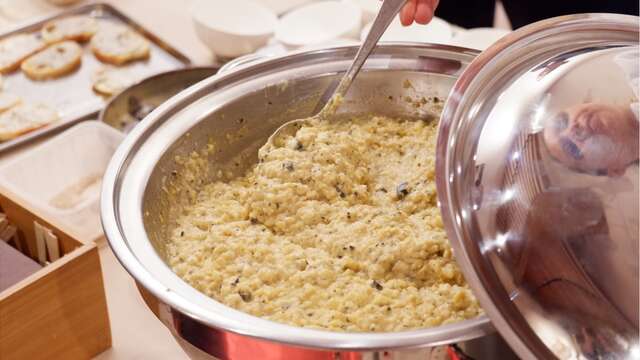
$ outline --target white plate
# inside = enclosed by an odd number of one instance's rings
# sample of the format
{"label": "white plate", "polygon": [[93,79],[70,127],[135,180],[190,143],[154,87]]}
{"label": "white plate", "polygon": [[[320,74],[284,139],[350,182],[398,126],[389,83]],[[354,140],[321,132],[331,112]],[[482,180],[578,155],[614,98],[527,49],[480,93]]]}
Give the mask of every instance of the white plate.
{"label": "white plate", "polygon": [[[452,36],[452,28],[449,23],[435,16],[432,21],[427,25],[414,24],[406,27],[401,24],[399,18],[395,19],[380,39],[381,42],[425,42],[446,44],[451,42]],[[372,24],[370,23],[361,31],[361,40],[364,40],[370,29]]]}
{"label": "white plate", "polygon": [[461,31],[454,36],[450,44],[473,49],[483,50],[485,49],[504,36],[510,33],[509,30],[493,28],[474,28]]}
{"label": "white plate", "polygon": [[276,29],[275,36],[277,40],[289,48],[293,49],[308,45],[319,44],[335,39],[342,38],[357,38],[361,23],[361,9],[352,2],[340,1],[322,1],[309,4],[294,10],[284,15],[281,19]]}

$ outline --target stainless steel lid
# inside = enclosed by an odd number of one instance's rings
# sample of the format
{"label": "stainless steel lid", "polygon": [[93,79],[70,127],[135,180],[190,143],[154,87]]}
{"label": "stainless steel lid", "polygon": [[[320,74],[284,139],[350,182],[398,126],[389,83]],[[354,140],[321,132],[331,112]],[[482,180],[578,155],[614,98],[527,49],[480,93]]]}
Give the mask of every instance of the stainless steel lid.
{"label": "stainless steel lid", "polygon": [[466,277],[493,323],[522,358],[640,358],[638,327],[638,71],[639,64],[638,17],[607,14],[581,14],[539,22],[512,33],[488,49],[473,61],[454,86],[441,119],[437,159],[439,200],[449,236]]}

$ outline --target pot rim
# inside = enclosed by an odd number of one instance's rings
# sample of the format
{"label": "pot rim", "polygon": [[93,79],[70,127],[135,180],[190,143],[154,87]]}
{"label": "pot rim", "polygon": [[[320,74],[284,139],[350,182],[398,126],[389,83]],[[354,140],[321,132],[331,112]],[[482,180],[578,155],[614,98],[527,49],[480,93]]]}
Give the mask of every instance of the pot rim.
{"label": "pot rim", "polygon": [[[168,287],[145,267],[132,250],[119,220],[119,197],[122,187],[121,181],[132,155],[141,147],[141,137],[148,132],[152,132],[179,107],[197,100],[208,89],[213,91],[226,82],[236,82],[237,77],[259,65],[276,65],[283,61],[292,61],[312,55],[347,49],[355,53],[357,46],[336,47],[336,48],[313,50],[264,59],[241,66],[228,73],[216,75],[202,81],[181,92],[160,106],[136,126],[117,149],[104,175],[101,199],[101,217],[105,235],[117,259],[135,280],[164,304],[208,326],[250,337],[303,347],[342,350],[370,350],[434,346],[477,338],[495,331],[487,315],[482,315],[476,318],[436,327],[396,332],[338,332],[298,327],[263,319],[226,306],[192,288],[166,267],[172,276],[180,280],[197,299],[184,297]],[[378,46],[380,50],[407,49],[446,51],[475,57],[479,51],[454,46],[411,43],[386,43]],[[200,306],[197,302],[207,301],[207,307]],[[145,232],[145,246],[151,246]]]}

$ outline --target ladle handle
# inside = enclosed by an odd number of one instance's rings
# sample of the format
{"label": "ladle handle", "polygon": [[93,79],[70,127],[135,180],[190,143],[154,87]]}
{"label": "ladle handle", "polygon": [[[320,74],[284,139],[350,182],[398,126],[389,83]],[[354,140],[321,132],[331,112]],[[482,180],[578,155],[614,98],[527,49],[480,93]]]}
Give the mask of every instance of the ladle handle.
{"label": "ladle handle", "polygon": [[355,77],[359,72],[368,57],[377,44],[382,35],[407,1],[408,0],[384,0],[378,13],[371,27],[352,64],[345,75],[340,82],[335,93],[344,97]]}

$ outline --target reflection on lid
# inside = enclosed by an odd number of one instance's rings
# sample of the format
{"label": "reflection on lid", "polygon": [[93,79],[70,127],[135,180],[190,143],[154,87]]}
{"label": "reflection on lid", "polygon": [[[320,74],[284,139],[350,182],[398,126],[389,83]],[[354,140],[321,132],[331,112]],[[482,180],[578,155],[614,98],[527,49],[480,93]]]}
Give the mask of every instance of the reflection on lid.
{"label": "reflection on lid", "polygon": [[[625,73],[616,67],[603,67],[626,49],[604,47],[567,53],[550,60],[513,83],[500,97],[490,113],[476,156],[483,171],[482,181],[475,180],[475,188],[482,190],[482,197],[474,208],[483,236],[481,247],[495,268],[508,293],[515,294],[513,301],[532,327],[555,353],[580,353],[583,358],[594,359],[629,352],[638,340],[638,128],[639,123],[630,105],[637,99]],[[621,221],[620,213],[635,215],[636,221]],[[531,89],[532,83],[543,88]],[[637,57],[624,59],[637,62]],[[607,86],[618,82],[623,86]],[[487,146],[491,141],[497,146]]]}

